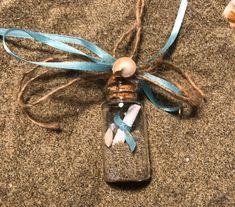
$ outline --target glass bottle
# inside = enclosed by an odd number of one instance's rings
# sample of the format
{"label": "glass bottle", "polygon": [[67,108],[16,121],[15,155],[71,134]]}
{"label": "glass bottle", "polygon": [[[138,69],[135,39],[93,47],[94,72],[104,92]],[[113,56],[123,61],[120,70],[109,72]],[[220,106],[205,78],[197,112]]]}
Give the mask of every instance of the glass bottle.
{"label": "glass bottle", "polygon": [[[143,104],[140,100],[138,83],[135,79],[112,76],[107,83],[106,98],[106,102],[102,104],[103,124],[103,132],[104,136],[103,145],[103,166],[104,178],[106,182],[136,182],[145,181],[150,179],[150,163],[146,121]],[[131,135],[135,141],[136,147],[133,152],[131,150],[126,141],[124,141],[125,134],[114,122],[114,117],[118,114],[124,123],[131,127],[130,132]],[[133,108],[135,109],[133,113]]]}

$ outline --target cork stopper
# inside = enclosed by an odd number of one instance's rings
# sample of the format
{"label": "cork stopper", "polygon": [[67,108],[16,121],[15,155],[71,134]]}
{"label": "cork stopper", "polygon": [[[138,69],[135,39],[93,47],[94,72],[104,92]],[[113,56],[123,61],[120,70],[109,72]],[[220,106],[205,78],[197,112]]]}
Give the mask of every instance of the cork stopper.
{"label": "cork stopper", "polygon": [[134,78],[128,78],[118,77],[114,75],[112,75],[108,81],[107,86],[107,101],[121,101],[119,100],[126,101],[135,101],[138,99],[138,95],[137,91],[138,87],[137,83],[132,79]]}

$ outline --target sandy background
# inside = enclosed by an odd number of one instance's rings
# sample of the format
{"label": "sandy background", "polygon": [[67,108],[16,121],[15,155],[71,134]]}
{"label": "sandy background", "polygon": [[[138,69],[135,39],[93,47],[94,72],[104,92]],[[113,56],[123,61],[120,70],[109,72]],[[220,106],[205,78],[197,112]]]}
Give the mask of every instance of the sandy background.
{"label": "sandy background", "polygon": [[[43,115],[44,119],[62,121],[63,131],[59,133],[41,128],[32,124],[22,113],[17,106],[17,96],[20,80],[24,72],[30,70],[32,66],[26,63],[20,62],[9,56],[1,48],[0,53],[1,68],[0,73],[0,206],[16,207],[23,206],[84,206],[109,207],[188,206],[230,207],[235,206],[235,183],[234,94],[235,32],[231,30],[221,15],[228,0],[199,0],[190,2],[179,38],[171,59],[190,75],[203,90],[207,94],[208,102],[202,105],[196,117],[187,119],[180,119],[154,108],[150,103],[146,101],[146,110],[148,117],[148,127],[152,168],[152,181],[146,186],[133,188],[129,186],[123,189],[107,185],[102,179],[101,137],[100,106],[103,99],[102,92],[103,84],[75,85],[44,104],[34,108],[34,113]],[[102,48],[110,52],[117,38],[132,24],[134,17],[134,1],[94,0],[1,0],[0,5],[0,26],[26,28],[36,31],[80,36],[98,44]],[[140,54],[140,59],[146,58],[163,45],[171,30],[179,4],[179,0],[147,0],[144,19],[143,38]],[[39,94],[47,88],[63,83],[75,74],[62,72],[54,76],[52,75],[35,84],[35,93]],[[40,46],[27,41],[24,46],[38,49],[35,51],[14,49],[26,57],[33,59],[37,55],[37,61],[50,56],[46,48],[44,52],[37,52]],[[38,87],[44,83],[43,88]]]}

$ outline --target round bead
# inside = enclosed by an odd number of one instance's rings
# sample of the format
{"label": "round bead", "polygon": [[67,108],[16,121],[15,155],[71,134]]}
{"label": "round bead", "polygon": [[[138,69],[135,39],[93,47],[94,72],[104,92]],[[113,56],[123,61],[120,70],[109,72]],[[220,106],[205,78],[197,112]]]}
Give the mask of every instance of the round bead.
{"label": "round bead", "polygon": [[131,58],[127,57],[123,57],[118,59],[114,62],[112,69],[113,73],[115,74],[119,74],[123,77],[126,78],[130,77],[135,74],[136,68],[136,64]]}

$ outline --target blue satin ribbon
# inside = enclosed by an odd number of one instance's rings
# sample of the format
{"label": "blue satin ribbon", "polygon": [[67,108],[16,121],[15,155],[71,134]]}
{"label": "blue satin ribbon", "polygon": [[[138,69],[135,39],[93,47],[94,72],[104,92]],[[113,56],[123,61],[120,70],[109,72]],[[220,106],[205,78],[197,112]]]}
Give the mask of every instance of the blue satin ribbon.
{"label": "blue satin ribbon", "polygon": [[[143,80],[140,80],[140,85],[148,99],[149,99],[154,106],[163,110],[170,113],[175,113],[179,111],[180,110],[180,106],[170,107],[168,107],[162,104],[158,100],[155,96],[151,88],[147,82]],[[148,79],[149,82],[153,83],[162,87],[178,95],[182,95],[182,93],[178,87],[171,83],[163,79],[146,72],[143,75],[144,77]]]}
{"label": "blue satin ribbon", "polygon": [[[26,62],[46,67],[66,69],[75,70],[90,71],[101,72],[107,72],[111,70],[112,66],[116,59],[103,50],[92,43],[86,40],[79,38],[61,35],[45,34],[31,31],[22,29],[0,29],[0,33],[3,37],[3,45],[5,50],[11,55],[20,60],[26,61]],[[78,61],[64,62],[40,62],[30,61],[23,58],[11,51],[7,45],[6,40],[8,36],[12,37],[19,38],[33,39],[39,42],[68,53],[78,55],[81,57],[89,59],[91,62]],[[79,50],[65,43],[70,43],[78,45],[83,47],[89,50],[99,57],[99,58],[94,57],[86,54]]]}
{"label": "blue satin ribbon", "polygon": [[[91,71],[100,72],[106,72],[110,71],[115,60],[112,56],[103,50],[92,43],[88,41],[81,38],[62,35],[50,34],[43,33],[30,31],[31,30],[17,29],[16,28],[10,29],[0,28],[0,35],[3,36],[3,45],[5,50],[11,55],[18,59],[34,64],[47,67],[67,69],[74,70]],[[33,39],[39,42],[68,53],[75,54],[87,58],[93,62],[75,62],[77,61],[69,62],[41,62],[29,61],[23,58],[11,51],[7,45],[6,40],[7,37],[24,38],[29,39]],[[171,34],[163,48],[158,52],[146,61],[143,63],[150,63],[160,56],[165,54],[168,50],[173,44],[179,33],[183,20],[186,10],[188,4],[188,0],[181,0],[180,6],[178,12]],[[84,47],[92,52],[100,58],[94,57],[86,54],[79,50],[73,47],[66,44],[65,43],[75,44]]]}
{"label": "blue satin ribbon", "polygon": [[157,58],[165,54],[171,46],[172,46],[176,39],[178,35],[183,22],[183,21],[186,11],[188,3],[188,1],[186,0],[181,0],[180,6],[178,12],[173,28],[169,38],[168,39],[163,48],[162,48],[154,55],[142,63],[144,63],[145,64],[153,62]]}
{"label": "blue satin ribbon", "polygon": [[125,123],[123,121],[121,118],[119,113],[117,113],[114,117],[114,121],[115,125],[125,133],[125,140],[128,145],[131,152],[134,152],[136,148],[137,145],[134,138],[133,137],[130,132],[131,131],[131,127],[129,126]]}
{"label": "blue satin ribbon", "polygon": [[[17,59],[25,61],[34,64],[46,67],[66,69],[73,70],[88,71],[99,72],[111,72],[112,66],[116,59],[106,52],[94,44],[88,41],[81,38],[68,36],[64,35],[50,34],[45,33],[35,32],[29,30],[12,28],[13,29],[0,28],[0,35],[3,36],[3,45],[6,52],[13,56]],[[11,51],[6,42],[7,37],[21,38],[26,39],[32,39],[47,45],[64,52],[77,55],[87,59],[91,62],[79,61],[51,62],[39,62],[27,60],[24,58]],[[177,37],[181,27],[186,10],[188,2],[187,0],[181,0],[181,2],[177,16],[174,25],[173,29],[169,38],[163,48],[157,53],[144,63],[149,63],[155,60],[159,55],[164,55],[167,51],[172,45]],[[161,104],[156,98],[151,88],[146,81],[142,80],[140,82],[144,92],[148,98],[155,106],[164,110],[168,112],[175,112],[179,110],[179,107],[167,107]],[[182,95],[180,91],[176,86],[165,80],[145,72],[144,76],[153,83],[159,85],[168,89],[177,94]],[[81,46],[87,49],[92,52],[95,56],[89,55],[67,44],[73,44]]]}

